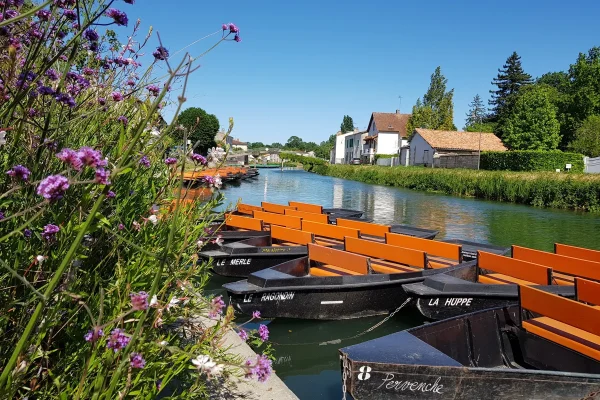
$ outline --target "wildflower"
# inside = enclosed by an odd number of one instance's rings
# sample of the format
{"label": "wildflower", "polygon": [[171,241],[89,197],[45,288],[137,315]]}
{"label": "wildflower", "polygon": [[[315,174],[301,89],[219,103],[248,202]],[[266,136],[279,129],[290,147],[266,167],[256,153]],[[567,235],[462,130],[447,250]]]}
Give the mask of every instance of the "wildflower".
{"label": "wildflower", "polygon": [[116,119],[120,122],[125,126],[127,126],[128,122],[128,121],[127,117],[123,116],[120,116]]}
{"label": "wildflower", "polygon": [[228,24],[222,24],[222,30],[224,31],[228,30]]}
{"label": "wildflower", "polygon": [[43,239],[44,239],[49,242],[53,242],[55,239],[55,235],[60,231],[59,227],[53,224],[48,224],[44,226],[44,229],[41,235]]}
{"label": "wildflower", "polygon": [[115,192],[109,190],[106,195],[107,198],[111,199],[116,197],[116,196]]}
{"label": "wildflower", "polygon": [[49,21],[52,14],[51,14],[50,10],[45,9],[37,12],[36,15],[41,21]]}
{"label": "wildflower", "polygon": [[154,225],[156,225],[158,223],[158,219],[156,215],[151,215],[146,219],[149,221]]}
{"label": "wildflower", "polygon": [[128,19],[127,15],[123,12],[116,9],[111,8],[106,11],[106,16],[113,19],[116,24],[122,26],[127,26],[128,24]]}
{"label": "wildflower", "polygon": [[0,132],[0,145],[5,145],[6,143],[6,131],[2,130]]}
{"label": "wildflower", "polygon": [[154,96],[158,96],[160,92],[160,88],[156,85],[151,84],[153,85],[149,85],[145,88],[150,92],[150,94]]}
{"label": "wildflower", "polygon": [[150,161],[147,156],[144,155],[141,159],[140,158],[139,164],[145,167],[145,168],[149,168],[151,164]]}
{"label": "wildflower", "polygon": [[168,157],[170,158],[165,159],[165,161],[164,161],[166,165],[172,165],[177,163],[177,159],[172,157]]}
{"label": "wildflower", "polygon": [[244,341],[248,340],[248,336],[249,338],[247,331],[243,329],[242,329],[238,332],[238,336]]}
{"label": "wildflower", "polygon": [[37,255],[39,256],[36,256],[36,261],[38,265],[40,265],[44,262],[47,257],[41,255]]}
{"label": "wildflower", "polygon": [[0,221],[4,219],[5,217],[5,216],[4,212],[0,211]]}
{"label": "wildflower", "polygon": [[67,178],[61,175],[51,175],[41,181],[37,189],[37,194],[42,196],[46,199],[50,201],[58,200],[62,198],[64,193],[69,187],[69,183]]}
{"label": "wildflower", "polygon": [[215,182],[213,177],[211,176],[205,176],[204,175],[203,180],[208,186],[213,186]]}
{"label": "wildflower", "polygon": [[224,242],[224,241],[221,235],[218,235],[217,238],[212,241],[213,243],[219,245],[217,246],[222,246]]}
{"label": "wildflower", "polygon": [[88,76],[91,76],[96,75],[96,71],[93,69],[88,67],[84,67],[83,69],[83,73]]}
{"label": "wildflower", "polygon": [[211,309],[208,314],[209,318],[216,318],[218,315],[222,314],[222,310],[225,306],[225,304],[223,300],[222,301],[222,296],[218,296],[214,298],[213,298],[211,302]]}
{"label": "wildflower", "polygon": [[139,231],[140,231],[141,227],[141,226],[137,221],[133,221],[132,225],[134,230]]}
{"label": "wildflower", "polygon": [[118,230],[122,230],[126,227],[121,223],[119,223],[118,226]]}
{"label": "wildflower", "polygon": [[97,42],[99,39],[99,34],[94,30],[90,28],[86,30],[83,35],[84,37],[85,38],[91,42]]}
{"label": "wildflower", "polygon": [[223,365],[215,363],[209,356],[205,355],[200,355],[190,361],[197,367],[200,372],[205,372],[209,375],[219,375],[223,369]]}
{"label": "wildflower", "polygon": [[260,324],[258,331],[260,337],[262,341],[264,341],[268,340],[269,336],[269,331],[266,325],[262,324]]}
{"label": "wildflower", "polygon": [[59,79],[60,75],[59,74],[56,70],[52,69],[48,69],[45,74],[51,81],[55,81]]}
{"label": "wildflower", "polygon": [[237,33],[239,32],[239,28],[234,24],[233,23],[229,23],[229,29],[230,33]]}
{"label": "wildflower", "polygon": [[236,34],[234,37],[234,40],[237,42],[241,42],[242,40],[240,36]]}
{"label": "wildflower", "polygon": [[78,171],[82,169],[83,163],[79,156],[77,152],[71,149],[67,148],[63,148],[60,152],[56,154],[57,158],[69,165],[72,168]]}
{"label": "wildflower", "polygon": [[99,98],[98,99],[98,103],[103,106],[106,104],[106,99],[101,97]]}
{"label": "wildflower", "polygon": [[130,354],[130,364],[132,368],[142,369],[145,365],[145,361],[142,356],[141,354],[134,352]]}
{"label": "wildflower", "polygon": [[169,56],[169,52],[165,47],[161,46],[160,46],[152,53],[156,60],[166,60]]}
{"label": "wildflower", "polygon": [[57,93],[55,97],[56,101],[64,104],[71,108],[75,107],[76,103],[74,99],[68,94],[64,93]]}
{"label": "wildflower", "polygon": [[202,240],[198,240],[196,244],[197,244],[198,249],[201,249],[204,245],[204,241]]}
{"label": "wildflower", "polygon": [[81,162],[85,165],[94,168],[103,167],[107,165],[106,160],[103,160],[101,152],[88,147],[83,146],[77,151],[77,155]]}
{"label": "wildflower", "polygon": [[6,172],[7,174],[8,175],[14,178],[24,180],[22,181],[27,181],[31,172],[25,167],[21,165],[16,165]]}
{"label": "wildflower", "polygon": [[254,311],[252,314],[252,318],[255,319],[259,319],[261,318],[261,314],[260,311]]}
{"label": "wildflower", "polygon": [[84,336],[85,341],[89,342],[93,342],[97,341],[100,337],[104,335],[104,334],[103,330],[96,327],[95,326],[93,330],[89,330]]}
{"label": "wildflower", "polygon": [[217,174],[214,178],[214,187],[219,188],[222,186],[222,181],[219,175]]}
{"label": "wildflower", "polygon": [[154,307],[158,306],[158,304],[157,295],[153,295],[150,301],[149,305],[150,307]]}
{"label": "wildflower", "polygon": [[42,86],[38,88],[38,93],[43,96],[55,96],[56,93],[52,87],[44,86]]}
{"label": "wildflower", "polygon": [[77,19],[77,15],[76,11],[72,10],[65,10],[64,9],[63,14],[67,20],[74,21]]}
{"label": "wildflower", "polygon": [[26,228],[27,229],[24,229],[23,233],[24,237],[29,238],[32,236],[32,231],[30,229]]}
{"label": "wildflower", "polygon": [[148,307],[148,295],[145,291],[141,291],[137,293],[131,293],[130,296],[132,307],[135,310],[146,310]]}
{"label": "wildflower", "polygon": [[264,355],[258,355],[256,361],[253,366],[250,360],[246,360],[246,366],[251,367],[246,377],[256,377],[259,382],[264,382],[268,379],[272,372],[272,361]]}
{"label": "wildflower", "polygon": [[205,165],[207,162],[206,158],[199,154],[194,153],[191,155],[191,159],[196,163],[200,163],[199,164]]}
{"label": "wildflower", "polygon": [[11,19],[15,18],[20,15],[19,14],[16,10],[8,10],[4,13],[5,19]]}
{"label": "wildflower", "polygon": [[112,92],[111,95],[112,99],[116,102],[119,102],[123,100],[123,96],[120,92],[114,91],[116,92]]}
{"label": "wildflower", "polygon": [[170,342],[164,340],[160,342],[159,341],[159,345],[165,347],[163,346],[167,346],[169,343]]}
{"label": "wildflower", "polygon": [[116,352],[121,349],[126,347],[130,340],[130,337],[124,334],[122,330],[118,328],[112,330],[107,343],[107,348],[113,349],[115,353]]}
{"label": "wildflower", "polygon": [[177,307],[178,303],[180,303],[180,299],[173,297],[169,302],[166,307],[167,310],[171,309],[169,308],[173,308]]}

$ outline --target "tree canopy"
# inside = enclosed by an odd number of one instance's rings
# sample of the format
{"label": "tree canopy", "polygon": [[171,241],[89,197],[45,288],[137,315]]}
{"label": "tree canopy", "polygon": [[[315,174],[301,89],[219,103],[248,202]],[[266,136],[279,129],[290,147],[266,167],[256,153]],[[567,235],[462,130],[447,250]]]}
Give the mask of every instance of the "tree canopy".
{"label": "tree canopy", "polygon": [[483,101],[478,93],[469,105],[469,110],[466,115],[467,116],[465,130],[470,131],[467,129],[473,126],[477,124],[481,125],[484,120],[486,120],[487,116],[486,108]]}
{"label": "tree canopy", "polygon": [[[193,107],[185,110],[178,116],[178,123],[187,129],[188,138],[195,147],[195,152],[200,153],[206,153],[211,148],[215,146],[215,136],[219,130],[219,122],[216,116],[208,113],[204,110],[200,108]],[[183,140],[184,134],[182,130],[176,129],[174,131],[178,139]]]}
{"label": "tree canopy", "polygon": [[492,106],[491,115],[492,119],[497,119],[502,117],[506,110],[510,107],[511,97],[519,92],[521,87],[532,83],[532,77],[523,70],[521,63],[521,58],[515,51],[508,58],[502,68],[498,69],[498,73],[497,77],[493,79],[492,84],[498,87],[496,90],[490,90],[492,97],[488,104]]}
{"label": "tree canopy", "polygon": [[343,133],[351,132],[354,130],[354,126],[353,119],[349,116],[344,114],[343,121],[340,126],[340,131]]}
{"label": "tree canopy", "polygon": [[570,144],[569,148],[572,150],[590,157],[600,157],[600,115],[589,115],[578,129],[576,130],[574,139]]}

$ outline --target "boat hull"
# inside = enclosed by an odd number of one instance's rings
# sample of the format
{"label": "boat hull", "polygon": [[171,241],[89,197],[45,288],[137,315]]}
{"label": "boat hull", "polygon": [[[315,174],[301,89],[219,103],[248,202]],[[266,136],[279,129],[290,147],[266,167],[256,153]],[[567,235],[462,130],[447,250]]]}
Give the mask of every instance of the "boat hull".
{"label": "boat hull", "polygon": [[[221,257],[212,257],[213,261],[212,268],[213,272],[219,275],[229,277],[237,277],[246,278],[252,273],[301,257],[305,257],[307,254],[306,246],[295,246],[288,252],[267,253],[239,254],[225,255]],[[276,247],[274,248],[265,248],[265,250],[285,250],[285,247]]]}

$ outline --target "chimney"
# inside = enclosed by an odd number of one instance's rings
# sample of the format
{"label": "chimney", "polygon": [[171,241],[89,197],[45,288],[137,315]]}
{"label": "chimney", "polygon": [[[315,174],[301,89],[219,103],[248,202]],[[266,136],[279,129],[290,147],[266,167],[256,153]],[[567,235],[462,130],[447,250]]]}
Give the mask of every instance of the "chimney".
{"label": "chimney", "polygon": [[400,110],[398,108],[396,111],[396,114],[400,114]]}

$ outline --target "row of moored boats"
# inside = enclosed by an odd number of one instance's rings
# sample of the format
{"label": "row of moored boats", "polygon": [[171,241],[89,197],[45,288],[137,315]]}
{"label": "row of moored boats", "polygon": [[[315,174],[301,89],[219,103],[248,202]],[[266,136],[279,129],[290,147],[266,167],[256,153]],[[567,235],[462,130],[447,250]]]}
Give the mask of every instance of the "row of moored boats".
{"label": "row of moored boats", "polygon": [[224,285],[233,306],[242,313],[260,311],[263,318],[346,319],[389,313],[407,304],[429,320],[438,321],[349,347],[340,350],[345,389],[356,399],[407,399],[435,397],[461,399],[575,399],[600,397],[600,325],[600,251],[556,243],[553,253],[517,246],[509,248],[460,240],[434,240],[436,231],[402,225],[380,225],[364,219],[360,211],[344,209],[327,209],[317,205],[295,202],[283,205],[264,202],[259,206],[241,204],[216,227],[218,238],[199,252],[202,259],[211,260],[213,272],[221,275],[246,279]]}

